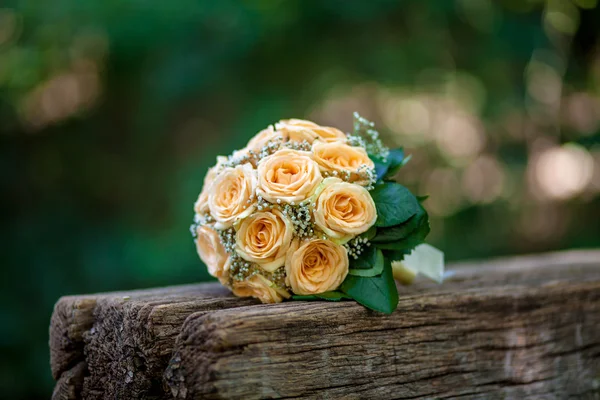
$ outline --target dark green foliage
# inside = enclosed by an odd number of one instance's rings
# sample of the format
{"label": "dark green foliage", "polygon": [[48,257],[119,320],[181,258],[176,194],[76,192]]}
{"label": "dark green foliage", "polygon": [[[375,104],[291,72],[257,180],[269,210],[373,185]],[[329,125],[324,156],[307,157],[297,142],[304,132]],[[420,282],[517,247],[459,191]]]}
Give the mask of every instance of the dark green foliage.
{"label": "dark green foliage", "polygon": [[[409,253],[418,245],[423,243],[430,230],[428,214],[421,204],[419,198],[415,197],[406,187],[394,182],[379,182],[371,192],[378,214],[376,229],[371,228],[364,236],[369,238],[370,246],[364,247],[362,253],[355,259],[350,259],[350,271],[342,285],[341,290],[351,296],[360,303],[371,309],[390,314],[395,309],[398,299],[398,293],[391,272],[391,260],[402,260],[405,254]],[[402,152],[392,150],[386,166],[397,168],[403,165],[405,159]],[[387,167],[378,176],[383,179],[388,173]]]}
{"label": "dark green foliage", "polygon": [[420,209],[420,204],[416,198],[406,187],[394,182],[387,182],[376,185],[374,189],[370,192],[372,197],[375,202],[378,216],[375,225],[377,227],[391,227],[405,222],[418,213]]}
{"label": "dark green foliage", "polygon": [[358,259],[350,259],[350,265],[349,274],[354,276],[371,277],[379,275],[382,273],[384,265],[384,258],[381,250],[372,245],[373,246],[366,247],[364,251],[365,257],[362,257],[362,253]]}
{"label": "dark green foliage", "polygon": [[356,269],[370,269],[376,264],[378,255],[377,254],[377,249],[373,246],[364,247],[363,252],[356,259],[352,258],[350,260],[350,267]]}
{"label": "dark green foliage", "polygon": [[380,249],[394,251],[394,256],[393,260],[402,260],[399,256],[410,253],[415,247],[424,242],[430,231],[429,218],[425,209],[419,204],[419,211],[408,220],[401,224],[387,228],[378,229],[377,234],[372,240],[372,243]]}
{"label": "dark green foliage", "polygon": [[359,303],[373,310],[387,314],[391,314],[396,309],[398,302],[398,293],[395,282],[392,275],[391,262],[386,259],[384,265],[383,272],[381,275],[373,277],[363,277],[350,275],[346,278],[341,287],[341,291],[350,296]]}
{"label": "dark green foliage", "polygon": [[379,157],[372,156],[371,158],[374,162],[377,176],[377,179],[389,180],[395,176],[398,172],[400,168],[404,165],[410,160],[411,156],[405,156],[404,151],[401,147],[397,149],[391,149],[389,154],[385,162]]}

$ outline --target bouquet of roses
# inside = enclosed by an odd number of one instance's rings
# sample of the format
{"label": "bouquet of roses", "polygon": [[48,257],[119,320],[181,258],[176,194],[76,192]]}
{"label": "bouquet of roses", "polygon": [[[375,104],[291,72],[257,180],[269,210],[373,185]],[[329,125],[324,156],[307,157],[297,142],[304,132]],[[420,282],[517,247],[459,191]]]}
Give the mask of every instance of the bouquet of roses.
{"label": "bouquet of roses", "polygon": [[195,216],[191,229],[199,255],[211,274],[236,295],[256,297],[264,303],[280,302],[284,299],[301,300],[332,300],[353,299],[371,309],[390,314],[398,305],[398,293],[394,278],[402,283],[410,283],[418,271],[440,282],[443,271],[443,253],[423,243],[430,229],[428,215],[421,203],[425,199],[413,195],[407,188],[393,181],[397,171],[409,160],[401,149],[391,150],[383,145],[372,123],[355,114],[354,132],[347,134],[335,128],[321,126],[309,121],[294,119],[284,120],[259,132],[244,148],[227,157],[219,156],[216,164],[206,174],[201,192],[194,206]]}

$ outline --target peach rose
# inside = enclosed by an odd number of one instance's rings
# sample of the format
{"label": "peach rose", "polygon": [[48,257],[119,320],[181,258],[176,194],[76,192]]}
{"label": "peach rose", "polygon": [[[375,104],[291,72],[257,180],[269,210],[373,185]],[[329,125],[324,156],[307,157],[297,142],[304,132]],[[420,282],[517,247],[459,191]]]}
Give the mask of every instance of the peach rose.
{"label": "peach rose", "polygon": [[279,303],[285,298],[289,298],[290,294],[286,290],[279,288],[272,282],[260,274],[257,274],[243,281],[234,281],[232,287],[232,292],[239,297],[253,297],[259,299],[263,303]]}
{"label": "peach rose", "polygon": [[377,218],[375,203],[367,190],[363,187],[356,184],[345,182],[338,178],[326,178],[317,191],[316,205],[313,211],[316,225],[326,234],[339,243],[344,243],[356,236],[368,230],[375,222]]}
{"label": "peach rose", "polygon": [[370,169],[374,168],[374,163],[368,156],[366,150],[361,147],[354,147],[342,142],[336,142],[326,143],[318,141],[312,145],[313,156],[314,160],[318,163],[322,172],[328,172],[335,175],[346,172],[350,173],[350,181],[352,182],[364,180],[364,173],[361,173],[365,166]]}
{"label": "peach rose", "polygon": [[236,252],[245,260],[258,264],[265,270],[269,272],[273,272],[285,263],[286,253],[290,246],[294,231],[293,223],[280,212],[277,208],[270,211],[258,212],[243,220],[237,229],[236,238]]}
{"label": "peach rose", "polygon": [[208,169],[203,181],[203,185],[201,193],[199,195],[197,200],[194,205],[194,210],[196,214],[203,215],[209,213],[208,200],[210,190],[210,186],[217,175],[219,169],[223,163],[227,161],[227,157],[218,156],[216,165]]}
{"label": "peach rose", "polygon": [[268,201],[275,203],[279,200],[285,202],[300,202],[312,195],[318,184],[323,180],[317,164],[313,161],[309,152],[289,149],[281,149],[273,154],[262,159],[258,164],[257,172],[258,174],[258,194]]}
{"label": "peach rose", "polygon": [[261,131],[252,138],[247,144],[246,149],[250,150],[258,154],[268,143],[281,143],[288,138],[283,133],[275,131],[271,124],[269,127]]}
{"label": "peach rose", "polygon": [[310,144],[317,139],[326,142],[345,140],[347,136],[341,131],[332,127],[324,127],[310,121],[298,119],[290,119],[288,120],[282,120],[276,124],[276,130],[285,136],[288,140],[292,141],[301,142],[305,140]]}
{"label": "peach rose", "polygon": [[289,285],[294,293],[303,295],[316,294],[334,290],[338,288],[345,278],[348,272],[349,261],[346,248],[331,241],[322,239],[312,239],[300,244],[296,239],[288,252],[285,265],[286,273],[286,284]]}
{"label": "peach rose", "polygon": [[229,256],[226,252],[220,240],[218,233],[212,228],[206,225],[197,226],[196,233],[196,239],[195,241],[198,255],[205,264],[210,275],[219,279],[220,282],[225,285],[228,283],[230,260]]}
{"label": "peach rose", "polygon": [[215,229],[226,229],[232,226],[235,221],[250,215],[255,209],[254,194],[257,182],[256,173],[251,164],[246,163],[233,168],[227,167],[222,170],[215,179],[210,187],[210,193],[208,197],[208,204],[212,217],[216,220]]}

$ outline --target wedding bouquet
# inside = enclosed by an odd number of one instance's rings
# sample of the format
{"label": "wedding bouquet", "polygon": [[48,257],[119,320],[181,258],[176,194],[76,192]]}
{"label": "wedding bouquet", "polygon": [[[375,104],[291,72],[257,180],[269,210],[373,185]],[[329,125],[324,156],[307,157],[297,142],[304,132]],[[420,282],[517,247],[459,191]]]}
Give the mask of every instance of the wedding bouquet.
{"label": "wedding bouquet", "polygon": [[390,313],[397,307],[398,293],[394,278],[403,283],[410,283],[418,271],[440,282],[443,271],[443,253],[423,243],[430,229],[428,215],[421,203],[425,198],[415,196],[406,188],[392,180],[397,172],[408,160],[402,149],[390,150],[381,141],[371,122],[355,114],[354,131],[347,134],[335,128],[321,126],[309,121],[295,119],[283,120],[263,130],[250,140],[246,147],[227,157],[218,156],[216,165],[209,169],[204,179],[202,190],[194,206],[195,216],[191,229],[199,255],[211,274],[238,296],[252,296],[267,304],[287,300],[332,300],[353,299],[367,307],[380,312]]}

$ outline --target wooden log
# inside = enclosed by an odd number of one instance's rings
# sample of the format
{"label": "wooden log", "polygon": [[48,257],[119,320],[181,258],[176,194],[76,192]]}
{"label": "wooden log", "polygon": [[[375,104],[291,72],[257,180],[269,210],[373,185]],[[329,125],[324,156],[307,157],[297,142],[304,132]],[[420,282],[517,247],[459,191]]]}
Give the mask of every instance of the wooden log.
{"label": "wooden log", "polygon": [[388,317],[368,310],[353,302],[288,302],[276,305],[262,305],[251,299],[236,299],[216,283],[121,293],[64,297],[56,304],[50,327],[51,367],[57,383],[53,399],[87,398],[152,399],[189,398],[412,398],[600,398],[600,251],[574,251],[450,265],[451,276],[442,286],[423,281],[409,287],[401,287],[398,311]]}
{"label": "wooden log", "polygon": [[164,398],[170,392],[162,387],[162,375],[171,355],[175,340],[185,319],[195,312],[224,309],[228,307],[256,304],[253,300],[232,297],[228,291],[219,284],[211,283],[158,289],[83,296],[69,296],[61,298],[57,303],[51,320],[50,338],[51,369],[55,379],[59,380],[59,385],[66,385],[60,378],[65,374],[72,375],[71,367],[83,361],[85,368],[75,371],[82,378],[70,377],[70,386],[83,382],[77,396],[69,398],[66,394],[74,391],[70,387],[54,392],[54,399],[81,398],[114,398],[125,399],[148,398]]}

